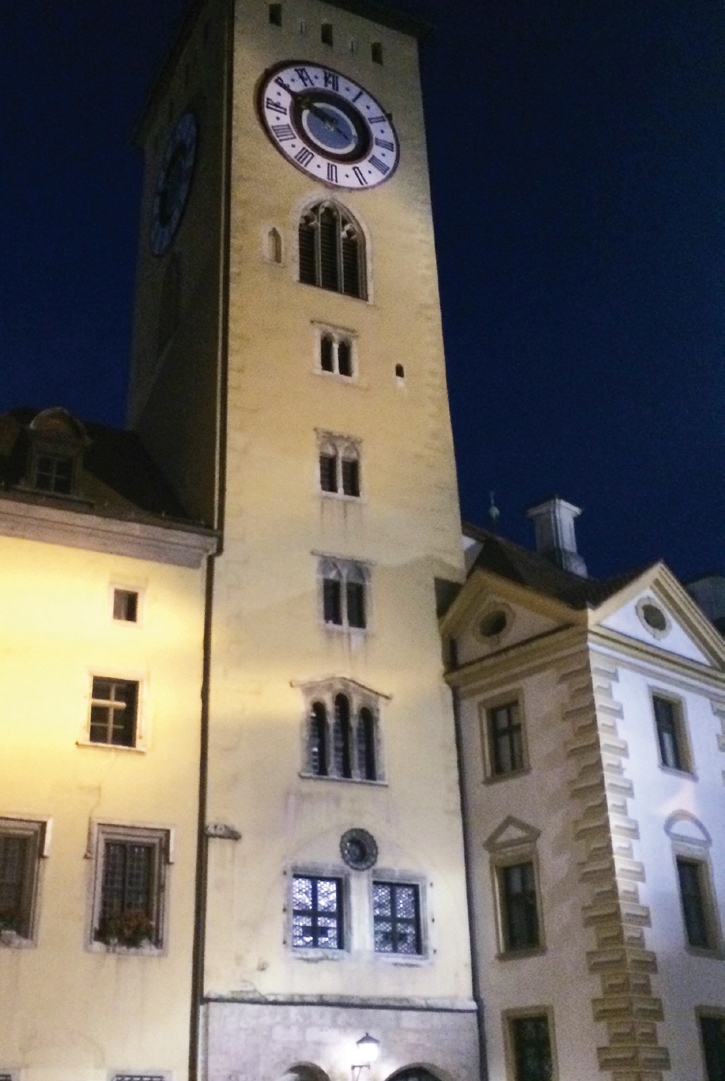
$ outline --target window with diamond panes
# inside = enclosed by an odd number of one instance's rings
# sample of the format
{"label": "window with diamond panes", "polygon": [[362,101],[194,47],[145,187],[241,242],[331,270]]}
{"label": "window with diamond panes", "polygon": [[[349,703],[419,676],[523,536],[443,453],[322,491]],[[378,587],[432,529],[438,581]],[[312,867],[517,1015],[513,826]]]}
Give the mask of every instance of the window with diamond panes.
{"label": "window with diamond panes", "polygon": [[119,827],[102,827],[99,835],[97,901],[94,922],[94,941],[133,949],[145,946],[161,947],[163,934],[163,886],[165,861],[167,857],[168,839],[164,831],[138,830],[124,830]]}
{"label": "window with diamond panes", "polygon": [[32,934],[33,910],[38,874],[43,825],[39,823],[7,819],[0,821],[0,931],[10,931],[21,938],[30,939]]}
{"label": "window with diamond panes", "polygon": [[364,242],[361,231],[350,215],[334,202],[324,202],[316,205],[305,213],[299,222],[299,263],[300,281],[350,296],[366,299]]}
{"label": "window with diamond panes", "polygon": [[420,955],[422,951],[420,919],[419,886],[412,884],[377,882],[373,883],[374,948],[376,952],[389,954]]}
{"label": "window with diamond panes", "polygon": [[95,743],[131,747],[135,746],[136,738],[139,682],[105,677],[93,677],[90,717],[89,740]]}
{"label": "window with diamond panes", "polygon": [[512,702],[494,707],[487,711],[487,719],[490,763],[491,775],[497,777],[517,772],[524,768],[523,734],[520,720],[518,702]]}
{"label": "window with diamond panes", "polygon": [[337,950],[343,947],[342,879],[296,875],[292,879],[292,944],[294,948],[313,948]]}
{"label": "window with diamond panes", "polygon": [[548,1018],[546,1014],[529,1016],[513,1017],[509,1019],[510,1038],[515,1070],[515,1081],[553,1081],[554,1077],[553,1062]]}

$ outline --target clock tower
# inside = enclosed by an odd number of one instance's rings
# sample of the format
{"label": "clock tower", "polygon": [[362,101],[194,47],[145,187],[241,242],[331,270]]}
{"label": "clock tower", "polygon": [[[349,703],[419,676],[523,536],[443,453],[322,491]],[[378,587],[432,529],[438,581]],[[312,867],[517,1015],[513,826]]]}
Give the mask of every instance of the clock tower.
{"label": "clock tower", "polygon": [[195,994],[191,1067],[207,1078],[359,1078],[367,1033],[380,1051],[369,1081],[430,1076],[470,1081],[479,1076],[477,1016],[473,999],[454,717],[442,670],[435,586],[462,580],[460,529],[443,352],[418,62],[419,23],[363,0],[201,0],[193,5],[137,130],[146,159],[129,419],[192,515],[220,532],[220,546],[208,578]]}

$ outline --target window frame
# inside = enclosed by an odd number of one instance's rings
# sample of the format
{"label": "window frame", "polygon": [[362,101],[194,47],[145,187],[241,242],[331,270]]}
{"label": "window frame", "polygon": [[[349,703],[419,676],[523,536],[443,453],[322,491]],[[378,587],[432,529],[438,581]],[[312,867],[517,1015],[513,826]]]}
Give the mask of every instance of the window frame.
{"label": "window frame", "polygon": [[[675,879],[682,923],[684,945],[687,952],[696,956],[715,957],[724,957],[719,915],[713,881],[710,860],[707,852],[703,847],[679,843],[673,846]],[[707,937],[707,945],[700,945],[691,943],[687,908],[680,870],[680,864],[696,868],[698,897],[697,902],[699,910],[697,915],[703,926]]]}
{"label": "window frame", "polygon": [[[524,694],[520,691],[513,691],[479,703],[479,717],[484,766],[484,781],[488,783],[498,783],[528,773],[531,769],[529,756],[526,719],[524,705]],[[520,736],[520,764],[511,770],[500,770],[496,769],[493,723],[493,716],[497,711],[515,706],[518,717],[518,729]]]}
{"label": "window frame", "polygon": [[[300,776],[309,779],[347,783],[380,785],[385,783],[385,779],[381,727],[382,708],[388,697],[351,680],[337,679],[300,685],[304,702],[301,756],[303,767],[300,771]],[[333,739],[335,705],[338,695],[345,695],[349,701],[351,726],[350,749],[352,760],[351,777],[342,776],[335,771]],[[372,752],[374,760],[374,777],[366,777],[367,769],[362,759],[361,744],[359,736],[360,725],[364,724],[363,711],[369,711],[372,724]],[[319,711],[315,711],[316,704],[324,707],[324,735],[321,741],[324,745],[324,768],[316,771],[313,767],[315,733],[314,726],[320,722]]]}
{"label": "window frame", "polygon": [[[317,961],[323,959],[338,960],[350,955],[350,938],[352,926],[350,904],[350,890],[349,875],[338,867],[333,867],[307,864],[290,868],[286,875],[288,880],[286,885],[285,908],[287,916],[286,944],[293,956],[305,960]],[[338,898],[337,931],[339,946],[333,947],[316,945],[310,946],[294,944],[296,911],[293,900],[294,879],[306,879],[314,881],[335,881],[338,885]]]}
{"label": "window frame", "polygon": [[502,1012],[502,1022],[504,1042],[504,1050],[507,1081],[530,1081],[525,1077],[520,1075],[517,1065],[517,1051],[514,1027],[517,1021],[542,1018],[546,1020],[551,1064],[550,1081],[558,1081],[559,1073],[556,1045],[556,1038],[553,1007],[541,1005],[528,1007],[507,1009]]}
{"label": "window frame", "polygon": [[[357,217],[336,198],[318,198],[301,210],[297,219],[297,282],[351,299],[369,302],[371,293],[367,252],[368,246],[366,233]],[[357,290],[353,291],[347,287],[346,279],[351,260],[350,249],[344,246],[351,238],[346,232],[355,238],[354,262]],[[334,237],[325,247],[319,240],[323,224],[323,215],[330,213],[333,218]],[[333,264],[325,260],[325,252],[333,249],[334,253]],[[333,275],[336,283],[334,287],[329,283]],[[313,280],[308,276],[311,269]]]}
{"label": "window frame", "polygon": [[697,1022],[698,1036],[701,1054],[701,1059],[706,1081],[717,1081],[714,1076],[711,1077],[708,1071],[707,1052],[707,1045],[704,1036],[702,1020],[714,1020],[719,1021],[722,1028],[722,1036],[724,1046],[725,1044],[725,1008],[701,1005],[695,1008],[695,1013]]}
{"label": "window frame", "polygon": [[[683,700],[665,691],[655,688],[650,688],[651,713],[653,721],[655,739],[658,755],[659,765],[662,770],[673,773],[695,776],[694,765],[685,712],[685,705]],[[672,707],[673,715],[672,731],[674,736],[674,743],[679,764],[671,765],[665,760],[666,756],[663,751],[662,733],[657,713],[657,702],[666,703]]]}
{"label": "window frame", "polygon": [[[92,671],[89,675],[89,684],[86,717],[82,738],[77,741],[79,745],[116,751],[146,751],[145,734],[143,722],[145,681],[138,673],[128,674],[117,673],[112,676],[101,675]],[[95,740],[91,738],[92,718],[93,705],[115,700],[109,699],[94,698],[94,685],[96,680],[106,681],[112,684],[127,684],[136,686],[135,703],[134,736],[132,743],[115,743],[103,740]]]}
{"label": "window frame", "polygon": [[2,815],[0,819],[0,836],[21,838],[29,844],[23,859],[22,881],[20,885],[20,909],[22,926],[20,931],[14,928],[0,928],[0,938],[3,946],[20,947],[27,947],[36,945],[39,914],[39,900],[43,859],[49,855],[49,847],[51,820],[46,818],[32,818],[24,816]]}
{"label": "window frame", "polygon": [[[328,631],[358,636],[370,634],[372,621],[371,589],[370,584],[371,564],[356,560],[327,555],[318,555],[319,609],[321,626]],[[363,622],[359,624],[350,622],[351,612],[360,599],[362,604],[362,616]],[[326,613],[332,605],[339,613],[340,619],[326,619]],[[328,587],[327,583],[339,583],[338,588],[334,591]],[[359,587],[353,592],[351,587]]]}
{"label": "window frame", "polygon": [[[108,597],[108,609],[110,621],[114,626],[133,627],[137,628],[143,625],[144,619],[144,608],[145,592],[144,587],[135,583],[112,580],[109,586]],[[136,598],[136,618],[132,620],[117,618],[115,614],[116,593],[135,594]]]}
{"label": "window frame", "polygon": [[[501,961],[509,961],[543,954],[547,949],[540,867],[537,843],[540,835],[538,831],[509,815],[484,844],[490,856],[490,869],[492,885],[497,945],[496,958]],[[503,875],[508,868],[531,863],[533,871],[538,937],[538,944],[512,948],[508,945],[507,922],[503,881]],[[513,827],[520,831],[519,836],[510,841],[500,841],[498,837],[503,836]]]}
{"label": "window frame", "polygon": [[[91,899],[86,948],[92,952],[106,952],[158,956],[166,953],[168,945],[168,920],[169,868],[173,863],[173,829],[157,826],[100,822],[92,822],[86,856],[91,862]],[[150,848],[152,861],[149,910],[145,913],[155,927],[153,940],[144,939],[138,944],[130,944],[98,937],[103,916],[104,884],[107,847],[111,844],[136,845]]]}
{"label": "window frame", "polygon": [[[361,457],[361,441],[357,438],[327,431],[316,429],[318,448],[318,490],[322,498],[360,503],[363,499]],[[353,492],[345,490],[347,480],[344,462],[356,462],[355,478],[357,490]],[[334,488],[324,487],[322,459],[334,462],[332,468],[334,472]]]}
{"label": "window frame", "polygon": [[[313,323],[316,332],[315,343],[314,370],[316,374],[342,381],[347,384],[357,383],[358,375],[357,336],[356,332],[343,328],[321,323]],[[331,339],[332,351],[332,369],[324,368],[322,361],[323,343],[324,339]],[[349,350],[350,374],[340,371],[340,344],[346,345]]]}
{"label": "window frame", "polygon": [[[369,898],[372,941],[372,951],[375,958],[389,963],[404,964],[417,964],[428,959],[429,951],[427,928],[428,923],[426,905],[427,894],[425,889],[426,883],[422,878],[402,872],[391,872],[373,867],[369,873]],[[375,940],[376,925],[375,908],[375,889],[377,885],[389,887],[394,890],[400,888],[412,888],[415,892],[416,906],[415,927],[418,949],[413,954],[400,951],[384,951],[376,949]]]}

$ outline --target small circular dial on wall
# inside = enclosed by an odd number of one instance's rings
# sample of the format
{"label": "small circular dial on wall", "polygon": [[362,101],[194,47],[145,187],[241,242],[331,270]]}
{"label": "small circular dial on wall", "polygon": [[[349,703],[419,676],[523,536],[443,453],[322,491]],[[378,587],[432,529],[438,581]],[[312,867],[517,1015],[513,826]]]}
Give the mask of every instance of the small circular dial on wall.
{"label": "small circular dial on wall", "polygon": [[308,175],[331,186],[348,189],[362,189],[374,187],[390,177],[397,167],[399,156],[399,142],[392,122],[378,101],[360,85],[343,74],[322,66],[302,61],[289,61],[275,68],[264,77],[259,90],[258,111],[267,135],[280,153],[293,165]]}
{"label": "small circular dial on wall", "polygon": [[168,248],[180,224],[189,197],[196,154],[198,131],[196,118],[193,112],[186,111],[169,134],[164,147],[155,190],[151,221],[151,248],[154,255],[162,255]]}

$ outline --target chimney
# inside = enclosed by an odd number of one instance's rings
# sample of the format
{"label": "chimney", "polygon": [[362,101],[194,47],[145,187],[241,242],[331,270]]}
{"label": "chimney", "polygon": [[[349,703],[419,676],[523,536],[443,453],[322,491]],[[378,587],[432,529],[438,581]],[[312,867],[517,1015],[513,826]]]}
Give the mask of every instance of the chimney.
{"label": "chimney", "polygon": [[537,551],[560,568],[583,577],[587,576],[586,564],[577,551],[574,519],[581,513],[581,509],[561,499],[557,495],[526,510],[527,517],[533,519],[534,525]]}

